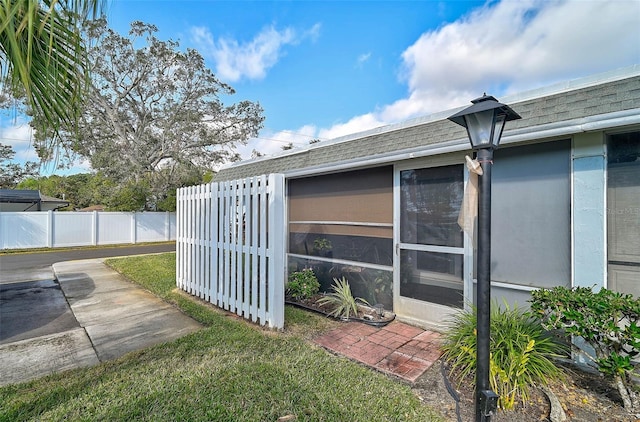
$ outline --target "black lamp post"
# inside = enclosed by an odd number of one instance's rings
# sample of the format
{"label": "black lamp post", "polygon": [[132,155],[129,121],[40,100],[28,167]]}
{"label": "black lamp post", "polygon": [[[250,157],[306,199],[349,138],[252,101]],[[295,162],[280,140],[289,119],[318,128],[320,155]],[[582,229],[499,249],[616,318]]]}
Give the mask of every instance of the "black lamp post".
{"label": "black lamp post", "polygon": [[477,153],[477,160],[481,164],[483,171],[479,184],[478,213],[477,258],[477,332],[476,387],[476,421],[490,421],[491,416],[497,408],[497,394],[490,389],[489,378],[490,340],[490,294],[491,234],[491,169],[494,149],[498,147],[506,121],[522,118],[508,106],[500,103],[494,97],[485,95],[472,101],[473,105],[453,115],[448,119],[466,128],[472,147]]}

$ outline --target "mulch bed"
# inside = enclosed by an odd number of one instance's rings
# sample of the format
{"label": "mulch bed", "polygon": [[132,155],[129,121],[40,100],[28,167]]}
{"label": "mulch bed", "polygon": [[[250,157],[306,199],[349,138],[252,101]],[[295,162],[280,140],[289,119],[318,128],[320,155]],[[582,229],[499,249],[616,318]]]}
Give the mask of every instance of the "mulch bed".
{"label": "mulch bed", "polygon": [[333,310],[330,306],[326,304],[322,305],[317,302],[323,296],[320,294],[312,297],[313,298],[302,300],[295,300],[292,298],[286,298],[285,303],[307,310],[314,312],[342,321],[355,321],[378,327],[385,326],[395,319],[395,313],[385,309],[381,316],[374,308],[361,305],[358,305],[358,313],[348,318],[336,317],[330,315]]}

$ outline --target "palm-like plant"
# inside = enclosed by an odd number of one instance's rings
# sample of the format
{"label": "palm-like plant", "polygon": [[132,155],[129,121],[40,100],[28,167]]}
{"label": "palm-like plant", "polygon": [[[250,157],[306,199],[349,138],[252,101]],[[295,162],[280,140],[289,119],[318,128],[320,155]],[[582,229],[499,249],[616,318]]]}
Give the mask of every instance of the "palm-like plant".
{"label": "palm-like plant", "polygon": [[[506,302],[502,307],[496,303],[491,308],[490,369],[490,387],[500,396],[499,407],[506,410],[512,409],[519,400],[523,403],[527,402],[530,387],[534,385],[545,385],[552,379],[562,378],[562,371],[553,362],[554,357],[565,355],[566,350],[563,345],[555,341],[544,329],[539,322],[531,318],[529,314],[516,307],[510,308]],[[477,339],[476,309],[472,307],[472,311],[460,311],[450,323],[450,327],[445,334],[442,347],[444,360],[450,364],[460,382],[474,374],[476,369]]]}
{"label": "palm-like plant", "polygon": [[351,291],[350,286],[346,279],[343,277],[340,279],[333,278],[335,283],[332,287],[333,291],[317,301],[322,305],[329,305],[333,307],[333,309],[328,315],[348,319],[352,314],[357,316],[358,308],[358,302],[367,305],[369,305],[366,300],[359,298],[354,298]]}
{"label": "palm-like plant", "polygon": [[18,91],[23,90],[33,113],[41,115],[56,134],[62,122],[73,121],[86,79],[85,52],[83,45],[80,24],[91,15],[95,16],[104,8],[105,0],[0,0],[0,77]]}

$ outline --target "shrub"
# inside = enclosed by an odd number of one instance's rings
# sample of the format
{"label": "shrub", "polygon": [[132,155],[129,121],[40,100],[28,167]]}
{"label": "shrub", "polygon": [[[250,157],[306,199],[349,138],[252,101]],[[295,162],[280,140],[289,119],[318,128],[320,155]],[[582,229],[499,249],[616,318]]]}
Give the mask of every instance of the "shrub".
{"label": "shrub", "polygon": [[[512,409],[519,400],[524,404],[528,398],[530,386],[537,384],[546,385],[549,379],[562,377],[562,371],[553,363],[552,358],[563,351],[563,347],[546,334],[540,323],[516,307],[512,309],[505,303],[504,307],[492,306],[491,315],[490,361],[489,365],[491,389],[500,396],[498,404],[499,408],[506,410]],[[463,380],[475,375],[477,342],[476,321],[476,308],[469,311],[461,311],[453,318],[443,340],[443,357],[451,366],[454,374],[460,384]]]}
{"label": "shrub", "polygon": [[640,328],[638,324],[640,317],[640,301],[631,295],[618,293],[602,288],[595,294],[591,288],[581,287],[570,289],[563,287],[556,287],[552,289],[543,289],[532,292],[531,308],[546,329],[560,329],[570,335],[581,337],[595,350],[595,358],[588,353],[585,354],[595,362],[600,372],[611,377],[622,398],[625,408],[630,411],[638,408],[631,390],[630,376],[634,369],[631,359],[640,353]]}
{"label": "shrub", "polygon": [[346,279],[343,277],[340,279],[333,278],[335,283],[332,287],[333,291],[318,300],[318,304],[323,305],[328,305],[334,308],[328,315],[348,319],[351,314],[357,315],[357,308],[358,302],[368,305],[366,300],[359,298],[354,298],[351,291],[350,286]]}
{"label": "shrub", "polygon": [[318,293],[320,285],[312,269],[308,268],[301,271],[294,272],[289,275],[286,287],[286,294],[296,300],[309,299]]}

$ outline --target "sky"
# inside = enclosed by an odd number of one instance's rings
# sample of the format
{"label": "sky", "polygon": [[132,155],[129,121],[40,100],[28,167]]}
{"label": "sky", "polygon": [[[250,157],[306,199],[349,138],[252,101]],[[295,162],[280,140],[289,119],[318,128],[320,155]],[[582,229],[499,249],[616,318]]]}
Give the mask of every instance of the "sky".
{"label": "sky", "polygon": [[[217,77],[234,88],[237,93],[224,101],[233,102],[248,100],[259,102],[264,109],[265,121],[259,136],[238,149],[243,158],[249,158],[254,149],[266,155],[278,154],[290,142],[296,147],[304,147],[313,139],[328,140],[466,105],[485,92],[497,98],[640,63],[640,0],[530,0],[470,1],[228,1],[111,0],[106,15],[110,26],[124,35],[131,22],[137,20],[158,26],[158,38],[179,41],[181,49],[192,48],[198,50]],[[22,117],[0,113],[0,142],[13,145],[18,162],[35,159],[28,126]],[[87,171],[87,163],[79,163],[71,172]],[[41,172],[47,176],[56,170],[45,166]]]}

